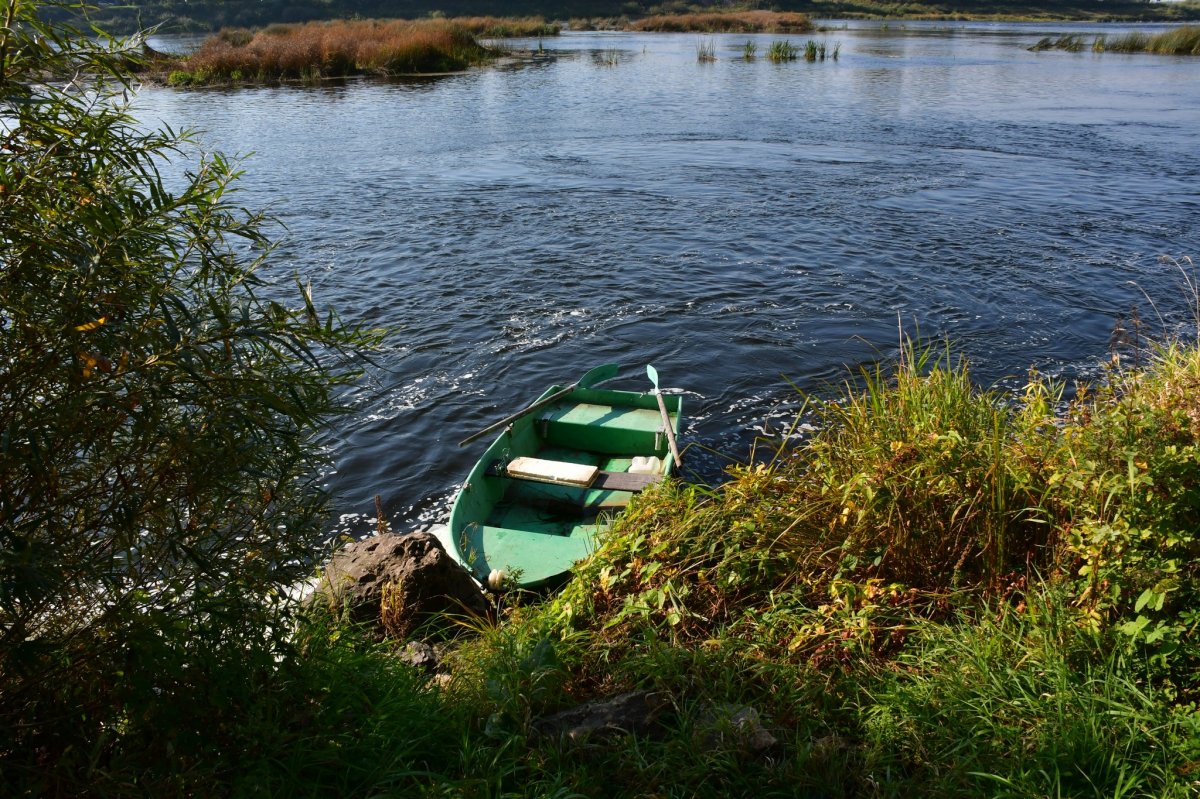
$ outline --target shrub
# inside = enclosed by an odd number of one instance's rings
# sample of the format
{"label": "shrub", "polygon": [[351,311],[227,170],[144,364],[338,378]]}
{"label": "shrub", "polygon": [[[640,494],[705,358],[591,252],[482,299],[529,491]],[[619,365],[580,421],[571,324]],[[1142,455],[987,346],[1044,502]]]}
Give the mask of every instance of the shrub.
{"label": "shrub", "polygon": [[[165,159],[199,153],[190,136],[142,130],[129,115],[129,67],[140,59],[141,42],[93,38],[42,18],[37,9],[9,0],[18,23],[0,31],[0,221],[0,431],[0,728],[0,757],[19,760],[17,772],[62,792],[103,772],[122,745],[142,752],[155,771],[147,785],[199,767],[206,755],[234,744],[226,732],[253,703],[255,689],[290,652],[293,607],[283,599],[312,562],[326,508],[312,435],[342,408],[337,393],[357,375],[344,356],[377,340],[375,335],[343,327],[331,312],[322,322],[309,294],[266,285],[258,276],[271,254],[264,218],[233,205],[235,166],[220,155],[198,156],[179,189],[168,188],[158,169]],[[63,75],[85,83],[89,91],[79,92]]]}

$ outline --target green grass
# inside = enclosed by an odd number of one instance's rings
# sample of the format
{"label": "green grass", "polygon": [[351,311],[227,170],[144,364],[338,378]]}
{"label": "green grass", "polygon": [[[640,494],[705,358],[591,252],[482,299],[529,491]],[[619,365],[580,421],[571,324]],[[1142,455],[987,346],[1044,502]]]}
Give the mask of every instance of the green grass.
{"label": "green grass", "polygon": [[747,40],[743,47],[743,58],[750,61],[756,57],[758,47],[757,42],[751,40]]}
{"label": "green grass", "polygon": [[1200,55],[1200,26],[1189,25],[1156,34],[1150,34],[1135,32],[1112,38],[1098,37],[1093,46],[1093,50],[1101,52],[1122,52],[1126,53],[1139,52],[1170,55]]}
{"label": "green grass", "polygon": [[[1171,55],[1200,55],[1200,26],[1185,25],[1174,29],[1155,34],[1136,31],[1113,37],[1101,35],[1094,38],[1090,47],[1091,52],[1148,53]],[[1028,49],[1036,52],[1053,49],[1075,52],[1083,50],[1085,46],[1084,36],[1080,34],[1066,34],[1055,37],[1044,37]]]}
{"label": "green grass", "polygon": [[[900,362],[871,367],[806,403],[803,419],[816,429],[799,444],[768,442],[753,464],[731,467],[729,482],[715,490],[670,481],[640,495],[560,593],[505,596],[501,624],[481,626],[448,656],[449,681],[439,685],[396,662],[391,643],[373,644],[334,618],[314,619],[301,629],[295,652],[234,715],[229,748],[194,757],[191,772],[241,795],[595,796],[945,796],[1192,796],[1200,745],[1198,621],[1200,614],[1200,349],[1174,344],[1157,349],[1140,371],[1114,366],[1106,381],[1063,408],[1061,388],[1034,373],[1016,396],[976,386],[966,363],[946,349],[906,349]],[[533,721],[545,713],[633,688],[654,688],[670,698],[662,732],[655,738],[567,744],[527,739]],[[752,704],[782,744],[766,756],[705,745],[700,720],[710,703]],[[112,772],[164,785],[134,747],[108,762]],[[247,747],[237,766],[225,753]],[[186,773],[178,783],[203,793]],[[247,677],[231,666],[226,680]]]}
{"label": "green grass", "polygon": [[791,43],[790,40],[772,41],[766,51],[766,57],[770,60],[777,62],[796,60],[800,51],[799,46]]}
{"label": "green grass", "polygon": [[698,62],[712,62],[717,60],[715,40],[710,39],[701,39],[696,42],[695,48],[697,56]]}
{"label": "green grass", "polygon": [[1028,49],[1032,51],[1037,52],[1049,49],[1056,49],[1071,52],[1077,52],[1083,49],[1084,43],[1084,37],[1079,34],[1066,34],[1055,37],[1044,37]]}

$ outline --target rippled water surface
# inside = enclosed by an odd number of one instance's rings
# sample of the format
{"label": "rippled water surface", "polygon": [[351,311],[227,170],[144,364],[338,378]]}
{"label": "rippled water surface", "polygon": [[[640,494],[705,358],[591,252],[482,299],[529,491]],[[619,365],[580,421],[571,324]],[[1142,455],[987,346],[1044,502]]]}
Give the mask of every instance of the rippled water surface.
{"label": "rippled water surface", "polygon": [[[842,44],[840,61],[778,63],[740,58],[745,35],[716,36],[718,62],[697,63],[696,36],[592,33],[546,40],[552,52],[531,61],[432,79],[232,90],[146,90],[139,101],[143,121],[206,129],[208,145],[246,155],[243,204],[272,207],[287,228],[275,262],[280,276],[311,275],[317,304],[333,304],[346,318],[395,329],[378,373],[355,394],[356,411],[330,438],[343,531],[366,532],[377,492],[394,526],[407,529],[438,522],[485,442],[460,450],[457,441],[536,396],[551,382],[568,382],[596,364],[618,360],[633,376],[614,387],[648,388],[641,366],[653,361],[667,384],[686,393],[686,442],[743,457],[763,425],[777,425],[796,404],[792,387],[818,391],[854,365],[895,352],[898,313],[907,332],[951,336],[985,384],[1036,368],[1068,376],[1095,371],[1117,314],[1145,300],[1128,281],[1137,281],[1168,315],[1183,304],[1175,281],[1158,256],[1200,255],[1200,58],[1026,51],[1046,27],[975,25],[960,29],[875,24],[815,35]],[[717,480],[725,460],[705,454],[690,461],[698,479]],[[760,54],[778,36],[757,36]]]}

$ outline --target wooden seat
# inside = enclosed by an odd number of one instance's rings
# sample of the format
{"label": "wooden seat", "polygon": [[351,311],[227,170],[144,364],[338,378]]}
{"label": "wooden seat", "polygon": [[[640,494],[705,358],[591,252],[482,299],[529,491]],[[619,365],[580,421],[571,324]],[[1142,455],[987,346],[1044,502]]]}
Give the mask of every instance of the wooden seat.
{"label": "wooden seat", "polygon": [[485,473],[490,476],[507,477],[512,479],[599,490],[639,492],[661,481],[663,475],[609,471],[601,470],[594,466],[541,459],[520,457],[506,465],[498,459],[490,463]]}

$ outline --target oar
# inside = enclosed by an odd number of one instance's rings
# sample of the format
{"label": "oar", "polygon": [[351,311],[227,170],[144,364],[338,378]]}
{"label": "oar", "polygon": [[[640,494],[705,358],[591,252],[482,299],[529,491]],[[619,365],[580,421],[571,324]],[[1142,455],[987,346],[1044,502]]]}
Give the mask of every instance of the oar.
{"label": "oar", "polygon": [[497,429],[505,426],[528,414],[565,397],[578,388],[588,388],[599,383],[612,379],[618,375],[619,364],[607,364],[592,369],[579,379],[576,383],[505,418],[474,434],[463,441],[458,446],[463,447]]}
{"label": "oar", "polygon": [[680,466],[681,460],[674,433],[662,394],[659,388],[658,373],[652,365],[647,365],[646,370],[647,374],[654,386],[654,391],[666,432],[671,452],[676,466]]}

